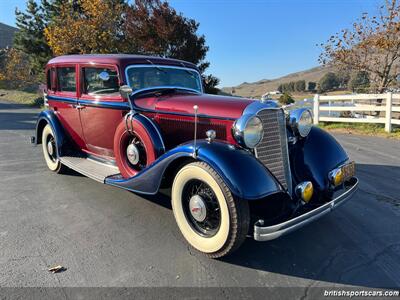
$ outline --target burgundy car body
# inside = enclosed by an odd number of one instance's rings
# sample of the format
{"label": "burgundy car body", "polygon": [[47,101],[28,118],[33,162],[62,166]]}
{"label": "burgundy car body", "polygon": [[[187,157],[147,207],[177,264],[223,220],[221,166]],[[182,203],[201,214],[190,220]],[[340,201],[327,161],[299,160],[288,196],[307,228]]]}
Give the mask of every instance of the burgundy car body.
{"label": "burgundy car body", "polygon": [[[146,194],[156,194],[164,180],[171,181],[183,165],[197,161],[205,163],[215,171],[236,199],[251,202],[254,239],[259,240],[270,240],[292,231],[318,218],[349,199],[356,189],[359,181],[354,176],[354,164],[349,163],[347,153],[330,135],[318,128],[312,127],[306,137],[299,134],[298,125],[304,109],[289,112],[287,117],[282,109],[275,104],[242,98],[210,95],[188,89],[171,89],[169,93],[146,92],[146,89],[140,89],[124,97],[114,90],[108,94],[91,94],[87,92],[91,87],[85,75],[90,68],[105,69],[115,77],[112,82],[117,88],[129,85],[126,71],[132,66],[158,67],[163,66],[200,73],[194,64],[178,60],[135,55],[73,55],[53,58],[46,66],[48,88],[45,95],[47,109],[39,115],[34,142],[40,145],[44,127],[50,124],[56,139],[49,142],[50,151],[53,144],[57,146],[57,159],[71,168],[74,160],[88,158],[99,162],[111,170],[98,176],[80,167],[74,169],[101,182]],[[237,132],[250,115],[261,122],[263,127],[262,147],[246,147]],[[127,166],[128,146],[137,140],[127,142],[134,130],[141,141],[139,147],[144,154],[137,163],[142,168],[133,170]],[[342,170],[344,179],[340,186],[332,186],[333,178]],[[314,187],[314,193],[307,200],[303,194],[306,185]],[[261,215],[270,218],[269,225],[260,220]],[[57,72],[66,72],[61,83]],[[200,207],[194,207],[194,211],[199,211]]]}

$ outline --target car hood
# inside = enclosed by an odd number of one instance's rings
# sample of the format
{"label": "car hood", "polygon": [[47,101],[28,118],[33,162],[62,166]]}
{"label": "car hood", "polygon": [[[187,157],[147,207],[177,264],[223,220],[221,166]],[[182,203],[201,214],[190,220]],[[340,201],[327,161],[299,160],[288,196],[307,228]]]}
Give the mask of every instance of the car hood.
{"label": "car hood", "polygon": [[161,96],[163,97],[140,98],[135,100],[135,104],[139,107],[146,109],[156,110],[156,111],[161,112],[189,114],[194,114],[194,105],[198,105],[198,114],[202,115],[236,119],[240,117],[247,106],[256,100],[225,96],[220,96],[205,94],[198,95],[186,94],[173,94],[175,95]]}

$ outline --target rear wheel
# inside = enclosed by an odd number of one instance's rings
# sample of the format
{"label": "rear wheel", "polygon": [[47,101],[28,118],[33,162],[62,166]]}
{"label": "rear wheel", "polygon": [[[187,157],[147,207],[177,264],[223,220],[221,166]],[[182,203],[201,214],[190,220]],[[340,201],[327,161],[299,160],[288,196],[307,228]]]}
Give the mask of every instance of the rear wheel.
{"label": "rear wheel", "polygon": [[47,165],[50,170],[57,173],[61,173],[65,171],[66,167],[62,165],[62,164],[59,159],[58,154],[58,150],[56,142],[54,133],[52,128],[48,123],[44,128],[42,134],[42,146],[44,158]]}
{"label": "rear wheel", "polygon": [[177,224],[188,243],[194,248],[212,258],[218,258],[229,254],[238,248],[244,241],[249,228],[249,210],[247,201],[235,199],[222,179],[210,166],[202,162],[195,162],[184,166],[177,174],[174,181],[172,189],[172,205],[174,214]]}

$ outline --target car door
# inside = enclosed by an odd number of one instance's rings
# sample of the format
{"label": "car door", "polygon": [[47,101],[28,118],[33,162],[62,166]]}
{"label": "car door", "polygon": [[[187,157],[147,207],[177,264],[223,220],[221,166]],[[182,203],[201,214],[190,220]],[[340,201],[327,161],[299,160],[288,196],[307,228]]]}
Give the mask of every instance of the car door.
{"label": "car door", "polygon": [[121,97],[119,92],[120,80],[117,66],[109,65],[102,65],[80,64],[80,94],[78,102],[81,108],[80,115],[87,152],[110,159],[114,159],[114,154],[113,147],[115,130],[128,110],[128,103]]}
{"label": "car door", "polygon": [[77,66],[74,64],[59,65],[51,66],[48,70],[47,76],[50,76],[49,80],[52,84],[50,89],[47,90],[47,98],[49,106],[52,107],[61,123],[64,128],[78,146],[81,149],[85,147],[79,113],[79,110],[77,104]]}

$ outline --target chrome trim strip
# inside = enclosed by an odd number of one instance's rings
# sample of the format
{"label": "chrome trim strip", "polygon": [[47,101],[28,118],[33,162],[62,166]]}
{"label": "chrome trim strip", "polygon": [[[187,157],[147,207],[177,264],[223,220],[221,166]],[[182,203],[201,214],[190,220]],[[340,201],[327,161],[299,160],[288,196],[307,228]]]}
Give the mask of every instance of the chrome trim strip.
{"label": "chrome trim strip", "polygon": [[78,99],[64,97],[54,96],[47,95],[47,99],[50,100],[61,102],[77,104]]}
{"label": "chrome trim strip", "polygon": [[275,102],[271,101],[262,102],[258,101],[255,101],[247,106],[244,110],[243,113],[243,115],[248,114],[254,115],[258,114],[261,110],[266,109],[281,109]]}
{"label": "chrome trim strip", "polygon": [[[130,105],[126,102],[116,102],[106,101],[84,100],[80,100],[69,98],[60,97],[52,96],[48,96],[48,99],[54,101],[70,103],[75,104],[78,102],[83,105],[101,108],[105,108],[125,110],[130,110]],[[181,116],[194,117],[194,114],[163,111],[156,110],[143,108],[135,106],[135,112],[141,112],[156,113],[170,115]],[[198,118],[209,118],[213,119],[234,121],[237,119],[235,118],[224,117],[202,114],[198,114]]]}
{"label": "chrome trim strip", "polygon": [[[159,65],[151,63],[152,64],[143,64],[131,65],[125,68],[125,78],[127,82],[125,83],[129,85],[128,78],[128,70],[132,68],[146,67],[161,68],[165,68],[178,69],[192,71],[198,74],[199,78],[198,77],[199,82],[198,82],[200,89],[200,91],[194,90],[201,93],[205,92],[203,90],[203,88],[202,81],[200,73],[196,69],[187,67],[183,67],[167,65]],[[140,91],[142,90],[144,89],[140,89]],[[180,87],[183,88],[185,87]]]}
{"label": "chrome trim strip", "polygon": [[166,150],[164,142],[159,129],[156,125],[153,120],[152,120],[146,116],[142,114],[140,115],[142,116],[149,121],[157,133],[159,137],[162,144],[163,149],[164,153]]}
{"label": "chrome trim strip", "polygon": [[[142,108],[135,106],[135,111],[140,112],[146,112],[153,113],[170,115],[179,116],[193,117],[194,119],[194,114],[186,113],[182,113],[174,112],[164,111],[149,109]],[[222,120],[226,120],[233,121],[237,120],[236,118],[224,117],[217,116],[211,115],[202,114],[198,114],[197,117],[200,118],[208,118]]]}
{"label": "chrome trim strip", "polygon": [[261,222],[257,221],[254,225],[254,239],[257,241],[263,241],[272,240],[296,230],[313,221],[318,219],[344,203],[351,198],[352,195],[356,192],[359,182],[359,180],[355,177],[350,179],[352,186],[342,194],[337,197],[329,202],[317,208],[306,213],[289,220],[276,225],[268,226],[263,226]]}
{"label": "chrome trim strip", "polygon": [[127,102],[120,102],[106,101],[88,100],[80,99],[79,98],[78,103],[83,105],[85,106],[94,107],[105,108],[114,109],[127,110],[131,108]]}

